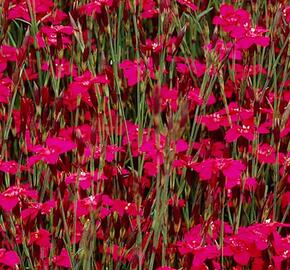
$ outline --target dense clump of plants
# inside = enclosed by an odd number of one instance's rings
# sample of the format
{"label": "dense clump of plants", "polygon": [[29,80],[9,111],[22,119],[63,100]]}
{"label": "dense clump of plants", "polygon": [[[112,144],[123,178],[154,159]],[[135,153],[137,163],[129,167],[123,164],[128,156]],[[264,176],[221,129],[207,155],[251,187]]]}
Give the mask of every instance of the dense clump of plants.
{"label": "dense clump of plants", "polygon": [[0,269],[160,269],[217,270],[221,269],[287,270],[290,266],[290,139],[290,7],[287,1],[149,0],[68,0],[0,0],[0,17]]}

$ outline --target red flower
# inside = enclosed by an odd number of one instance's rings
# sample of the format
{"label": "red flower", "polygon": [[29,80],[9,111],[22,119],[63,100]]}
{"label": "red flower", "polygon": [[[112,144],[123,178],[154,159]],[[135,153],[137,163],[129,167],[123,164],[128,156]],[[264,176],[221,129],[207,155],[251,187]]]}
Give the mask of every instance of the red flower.
{"label": "red flower", "polygon": [[236,185],[241,183],[240,182],[240,176],[243,170],[245,170],[245,167],[241,161],[237,160],[218,158],[214,159],[207,159],[198,164],[194,164],[193,163],[192,168],[199,173],[201,180],[210,180],[215,175],[216,177],[219,173],[221,171],[226,178],[226,188],[231,188]]}
{"label": "red flower", "polygon": [[46,147],[43,147],[39,145],[35,146],[34,146],[30,149],[31,151],[36,153],[37,154],[29,158],[28,159],[27,164],[29,167],[41,160],[49,164],[54,164],[58,161],[59,155],[70,151],[76,148],[77,147],[75,143],[69,140],[57,137],[53,138],[49,137],[46,141]]}
{"label": "red flower", "polygon": [[55,208],[56,206],[56,201],[52,200],[51,200],[43,203],[32,202],[29,204],[29,208],[25,209],[21,211],[21,217],[24,223],[27,223],[28,221],[29,220],[34,220],[40,211],[42,215],[48,214],[51,212],[52,208]]}
{"label": "red flower", "polygon": [[79,11],[81,14],[90,15],[90,16],[96,13],[100,14],[102,12],[102,8],[105,6],[109,6],[108,7],[112,6],[113,2],[113,0],[94,0],[89,3],[81,6],[79,9]]}
{"label": "red flower", "polygon": [[144,79],[145,73],[146,68],[142,60],[138,65],[137,61],[135,61],[125,60],[120,63],[120,68],[123,70],[125,78],[127,79],[128,83],[129,86],[133,86],[137,84],[140,81]]}
{"label": "red flower", "polygon": [[0,161],[0,171],[13,175],[17,173],[18,169],[19,171],[23,170],[23,166],[19,165],[16,161]]}
{"label": "red flower", "polygon": [[[89,172],[83,172],[83,171],[79,173],[79,176],[77,172],[66,177],[65,181],[66,185],[72,184],[76,184],[77,180],[81,189],[86,190],[90,188],[92,184],[92,182],[94,182],[98,180],[98,173],[96,170],[93,174],[93,175]],[[104,176],[103,177],[104,179]]]}
{"label": "red flower", "polygon": [[262,163],[267,163],[274,164],[276,161],[276,156],[275,149],[270,145],[265,143],[258,146],[257,155],[258,161]]}
{"label": "red flower", "polygon": [[64,248],[60,251],[62,252],[57,256],[54,256],[52,260],[55,265],[61,267],[68,268],[72,268],[72,266],[70,258],[68,251]]}
{"label": "red flower", "polygon": [[0,78],[0,103],[5,103],[5,104],[9,103],[9,101],[11,94],[10,86],[11,84],[11,80],[7,78]]}
{"label": "red flower", "polygon": [[226,133],[225,140],[230,143],[231,142],[236,141],[239,137],[243,137],[247,139],[248,141],[252,141],[254,138],[254,127],[249,125],[242,125],[241,127],[237,125],[233,125]]}
{"label": "red flower", "polygon": [[213,24],[218,25],[220,25],[225,32],[232,33],[243,30],[244,25],[249,25],[251,24],[250,15],[248,12],[242,9],[234,10],[234,7],[230,5],[226,4],[222,4],[220,8],[220,16],[215,16],[213,20]]}
{"label": "red flower", "polygon": [[236,45],[238,49],[246,49],[250,48],[253,44],[259,45],[264,47],[268,46],[270,39],[262,35],[268,31],[260,27],[255,28],[251,26],[251,19],[250,15],[247,11],[242,9],[234,10],[234,6],[223,4],[220,9],[220,15],[213,18],[213,23],[221,26],[224,31],[230,33],[231,37],[235,38],[237,40]]}
{"label": "red flower", "polygon": [[180,4],[190,8],[192,11],[196,11],[197,10],[197,6],[192,2],[194,1],[188,0],[177,0],[178,4],[179,2]]}
{"label": "red flower", "polygon": [[200,122],[205,125],[208,129],[209,131],[213,131],[218,129],[221,127],[229,126],[229,121],[227,116],[219,113],[214,113],[212,114],[211,114],[203,116],[200,117]]}
{"label": "red flower", "polygon": [[38,231],[31,233],[30,237],[29,244],[35,244],[43,248],[49,248],[51,246],[50,239],[50,232],[44,229],[39,229]]}
{"label": "red flower", "polygon": [[5,191],[1,193],[0,194],[0,205],[4,211],[11,211],[18,203],[22,197],[25,198],[37,199],[38,198],[38,194],[37,191],[18,186],[11,186]]}
{"label": "red flower", "polygon": [[263,47],[267,47],[268,46],[270,42],[270,38],[268,37],[263,36],[263,34],[267,32],[267,30],[260,27],[252,28],[254,27],[248,27],[243,31],[237,32],[233,32],[231,36],[237,39],[236,45],[238,49],[247,49],[256,44]]}
{"label": "red flower", "polygon": [[145,19],[148,18],[152,18],[156,16],[159,12],[155,5],[156,5],[154,1],[155,0],[143,0],[142,3],[142,12],[141,17]]}
{"label": "red flower", "polygon": [[21,1],[21,2],[11,6],[8,13],[8,18],[9,20],[13,20],[17,18],[20,18],[26,21],[30,22],[30,16],[27,2],[33,3],[35,9],[34,9],[37,16],[37,18],[42,17],[50,13],[50,12],[54,5],[53,1],[49,0],[41,1],[43,0],[30,0],[28,1]]}
{"label": "red flower", "polygon": [[20,259],[16,252],[14,251],[6,251],[5,249],[1,248],[0,251],[0,264],[2,264],[9,267],[15,268],[17,264],[21,263],[20,262]]}

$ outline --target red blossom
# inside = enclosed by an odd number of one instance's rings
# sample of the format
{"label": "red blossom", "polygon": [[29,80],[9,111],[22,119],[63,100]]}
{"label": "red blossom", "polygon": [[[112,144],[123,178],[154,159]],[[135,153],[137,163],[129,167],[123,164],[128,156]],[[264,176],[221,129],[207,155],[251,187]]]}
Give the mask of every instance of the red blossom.
{"label": "red blossom", "polygon": [[1,248],[0,251],[0,264],[10,267],[15,268],[17,264],[20,264],[20,259],[16,252],[15,251],[7,250],[3,248]]}
{"label": "red blossom", "polygon": [[240,9],[235,10],[233,6],[227,4],[223,4],[220,9],[220,16],[214,17],[213,23],[221,26],[224,31],[230,33],[231,37],[236,38],[236,45],[238,49],[246,49],[250,48],[254,44],[264,47],[268,46],[270,41],[269,37],[262,36],[268,31],[260,27],[252,27],[251,19],[250,15],[246,10]]}
{"label": "red blossom", "polygon": [[243,137],[247,139],[248,141],[252,141],[254,138],[254,127],[249,125],[244,125],[240,126],[236,125],[233,125],[226,133],[226,134],[225,138],[227,142],[231,142],[236,141],[239,137]]}
{"label": "red blossom", "polygon": [[57,256],[54,256],[52,260],[55,265],[61,267],[67,268],[71,268],[72,266],[70,258],[68,251],[64,248],[60,251],[62,252]]}
{"label": "red blossom", "polygon": [[12,210],[20,201],[23,198],[28,198],[37,200],[38,196],[38,195],[37,191],[27,188],[24,185],[23,187],[19,186],[12,186],[7,189],[4,192],[0,193],[0,205],[4,211],[8,212]]}
{"label": "red blossom", "polygon": [[193,169],[198,172],[201,180],[208,180],[212,179],[213,176],[218,176],[219,172],[221,171],[226,178],[227,179],[226,184],[226,188],[231,188],[235,186],[236,185],[240,184],[240,178],[241,174],[245,169],[245,167],[241,161],[237,160],[229,159],[218,158],[214,159],[207,159],[201,162],[202,163],[194,164],[192,165]]}
{"label": "red blossom", "polygon": [[46,147],[45,147],[38,145],[34,146],[29,150],[35,153],[37,154],[33,156],[28,158],[27,165],[30,167],[37,162],[41,160],[48,163],[49,164],[54,164],[58,161],[59,155],[70,151],[76,148],[77,147],[75,143],[69,140],[68,140],[61,138],[56,138],[49,137],[46,141]]}
{"label": "red blossom", "polygon": [[38,231],[31,233],[30,237],[29,244],[35,244],[43,248],[50,248],[51,245],[50,240],[50,232],[44,229],[39,229]]}
{"label": "red blossom", "polygon": [[192,11],[196,11],[197,10],[197,6],[194,4],[192,0],[177,0],[177,2],[184,6],[189,7]]}

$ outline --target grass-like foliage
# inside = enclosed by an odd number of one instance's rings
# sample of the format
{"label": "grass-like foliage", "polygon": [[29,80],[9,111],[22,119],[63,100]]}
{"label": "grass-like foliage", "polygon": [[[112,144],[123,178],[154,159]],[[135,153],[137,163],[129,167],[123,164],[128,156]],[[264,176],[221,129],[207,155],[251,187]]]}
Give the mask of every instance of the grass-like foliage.
{"label": "grass-like foliage", "polygon": [[257,0],[253,1],[181,0],[0,0],[0,269],[51,270],[55,269],[114,270],[248,270],[290,270],[290,135],[290,7],[288,1]]}

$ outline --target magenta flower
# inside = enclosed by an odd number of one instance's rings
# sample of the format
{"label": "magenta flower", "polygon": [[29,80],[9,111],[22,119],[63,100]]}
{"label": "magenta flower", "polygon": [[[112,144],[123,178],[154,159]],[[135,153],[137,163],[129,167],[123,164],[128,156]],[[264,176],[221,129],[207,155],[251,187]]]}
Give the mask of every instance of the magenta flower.
{"label": "magenta flower", "polygon": [[144,79],[146,68],[144,63],[141,59],[139,63],[137,61],[123,60],[119,65],[120,67],[123,71],[124,75],[128,82],[128,86],[132,87],[142,80]]}
{"label": "magenta flower", "polygon": [[247,27],[242,31],[238,32],[234,32],[232,33],[232,37],[236,38],[236,45],[238,49],[248,49],[253,45],[258,45],[263,47],[267,47],[268,46],[270,42],[270,38],[262,35],[269,31],[260,27],[252,28],[254,27]]}
{"label": "magenta flower", "polygon": [[217,245],[212,245],[209,238],[205,237],[209,243],[205,242],[203,245],[202,229],[201,224],[198,225],[190,229],[190,231],[185,234],[184,239],[185,240],[179,241],[178,241],[176,245],[180,254],[183,255],[190,254],[194,254],[194,257],[192,263],[192,268],[190,269],[200,269],[198,268],[204,266],[204,262],[208,259],[212,259],[217,258],[220,254],[220,252],[216,246]]}
{"label": "magenta flower", "polygon": [[5,190],[4,192],[0,193],[0,206],[4,211],[8,212],[14,209],[15,206],[19,203],[22,198],[27,198],[37,200],[38,198],[38,192],[34,190],[26,188],[25,186],[21,187],[22,186],[12,186]]}
{"label": "magenta flower", "polygon": [[142,12],[141,17],[145,19],[153,18],[153,17],[157,16],[159,12],[157,8],[156,7],[156,2],[155,4],[154,0],[145,0],[141,2],[142,4]]}
{"label": "magenta flower", "polygon": [[81,189],[86,190],[90,188],[92,184],[92,182],[97,182],[98,178],[98,173],[96,170],[93,175],[91,174],[92,173],[81,171],[78,176],[78,173],[71,174],[65,178],[65,181],[66,185],[72,184],[76,184],[77,180]]}
{"label": "magenta flower", "polygon": [[193,11],[196,11],[197,10],[197,6],[194,4],[192,0],[177,0],[178,3],[189,8]]}
{"label": "magenta flower", "polygon": [[229,124],[228,117],[219,113],[212,113],[214,114],[204,115],[206,116],[201,116],[199,121],[207,127],[209,131],[213,131],[219,129],[220,127],[224,127],[229,126]]}
{"label": "magenta flower", "polygon": [[240,184],[240,179],[241,173],[245,170],[245,166],[244,165],[241,161],[237,160],[220,158],[215,158],[217,159],[207,159],[198,164],[194,164],[193,163],[192,168],[199,173],[200,178],[202,181],[207,180],[205,181],[211,180],[214,176],[218,176],[219,172],[222,172],[223,174],[226,178],[226,188],[231,188],[236,185]]}
{"label": "magenta flower", "polygon": [[262,163],[268,163],[272,164],[276,162],[276,156],[275,149],[270,145],[265,143],[258,146],[257,155],[258,161]]}
{"label": "magenta flower", "polygon": [[17,171],[20,171],[24,169],[23,166],[19,165],[16,161],[12,161],[13,160],[9,161],[0,161],[0,171],[13,175],[17,173]]}
{"label": "magenta flower", "polygon": [[[17,264],[21,263],[20,262],[20,259],[16,252],[14,251],[6,251],[6,249],[2,248],[0,250],[0,264],[13,268],[15,268]],[[5,268],[0,267],[3,269]]]}
{"label": "magenta flower", "polygon": [[49,164],[54,164],[58,161],[59,155],[70,151],[76,148],[78,146],[72,141],[57,137],[56,138],[48,137],[46,141],[46,147],[45,147],[38,145],[34,146],[29,150],[31,151],[35,153],[37,153],[33,156],[28,158],[27,163],[28,166],[30,167],[36,163],[41,160]]}
{"label": "magenta flower", "polygon": [[1,78],[0,76],[0,103],[4,103],[5,104],[9,103],[9,100],[11,96],[11,89],[10,91],[11,84],[11,80],[8,78]]}
{"label": "magenta flower", "polygon": [[21,217],[24,223],[26,223],[30,220],[34,220],[39,213],[40,213],[43,215],[48,214],[50,213],[52,209],[56,207],[56,201],[54,200],[50,200],[48,201],[43,203],[31,202],[29,203],[29,207],[21,211]]}
{"label": "magenta flower", "polygon": [[[19,1],[16,5],[12,5],[8,13],[8,18],[9,20],[13,20],[17,18],[20,18],[26,21],[30,22],[30,15],[27,3],[29,1]],[[33,1],[35,8],[35,12],[37,16],[37,18],[41,18],[43,17],[51,11],[54,5],[53,1],[49,0],[42,1],[40,0],[35,0]],[[30,0],[30,4],[32,1]]]}
{"label": "magenta flower", "polygon": [[230,33],[231,37],[236,39],[236,45],[237,49],[247,49],[254,45],[259,45],[263,47],[268,46],[270,41],[269,37],[262,36],[268,31],[260,27],[252,27],[251,19],[250,15],[247,11],[242,9],[234,10],[233,6],[227,4],[223,4],[220,9],[220,16],[214,17],[213,22],[216,25],[220,25],[222,29],[226,32]]}
{"label": "magenta flower", "polygon": [[91,1],[89,2],[91,3],[85,4],[79,7],[79,12],[82,14],[90,15],[90,16],[96,13],[99,14],[102,12],[103,8],[107,6],[108,7],[112,6],[113,2],[113,0],[95,0]]}
{"label": "magenta flower", "polygon": [[221,26],[224,31],[230,33],[230,34],[240,30],[241,31],[245,25],[250,25],[251,23],[250,14],[246,11],[242,9],[235,10],[233,6],[231,5],[226,4],[222,4],[220,8],[220,16],[215,16],[213,20],[213,24]]}
{"label": "magenta flower", "polygon": [[51,245],[50,240],[50,232],[44,229],[39,229],[38,231],[31,233],[30,237],[29,244],[35,244],[43,248],[50,248]]}
{"label": "magenta flower", "polygon": [[70,258],[68,251],[64,248],[60,251],[62,252],[57,256],[54,256],[52,260],[55,265],[61,267],[68,268],[72,268],[72,266]]}
{"label": "magenta flower", "polygon": [[254,138],[254,127],[250,125],[244,125],[240,126],[236,125],[233,125],[226,133],[225,140],[226,138],[226,141],[230,143],[230,142],[237,141],[237,140],[239,137],[243,137],[247,139],[248,141],[252,141]]}

